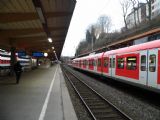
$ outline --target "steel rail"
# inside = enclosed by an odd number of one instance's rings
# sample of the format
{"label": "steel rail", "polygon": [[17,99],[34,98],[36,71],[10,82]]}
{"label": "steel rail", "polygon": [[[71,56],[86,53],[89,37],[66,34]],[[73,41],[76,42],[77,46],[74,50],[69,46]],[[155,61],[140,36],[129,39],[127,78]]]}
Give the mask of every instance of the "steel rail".
{"label": "steel rail", "polygon": [[[131,118],[114,105],[93,89],[81,80],[72,72],[65,67],[63,65],[63,69],[62,70],[64,74],[71,84],[80,98],[87,109],[91,115],[94,120],[100,120],[104,119],[111,120],[132,120]],[[77,85],[75,84],[78,83]],[[75,80],[72,80],[73,79]],[[78,88],[79,87],[81,88]]]}

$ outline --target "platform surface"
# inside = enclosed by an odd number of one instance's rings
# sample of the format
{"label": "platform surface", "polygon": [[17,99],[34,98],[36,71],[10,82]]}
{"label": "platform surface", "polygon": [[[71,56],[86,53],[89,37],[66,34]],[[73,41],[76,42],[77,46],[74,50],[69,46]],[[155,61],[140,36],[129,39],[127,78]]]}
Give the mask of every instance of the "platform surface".
{"label": "platform surface", "polygon": [[61,69],[59,65],[54,65],[53,67],[49,67],[37,69],[29,72],[23,73],[19,84],[15,84],[15,78],[13,77],[4,77],[4,79],[1,78],[0,83],[0,120],[77,120],[77,118],[72,104],[70,98],[63,76]]}

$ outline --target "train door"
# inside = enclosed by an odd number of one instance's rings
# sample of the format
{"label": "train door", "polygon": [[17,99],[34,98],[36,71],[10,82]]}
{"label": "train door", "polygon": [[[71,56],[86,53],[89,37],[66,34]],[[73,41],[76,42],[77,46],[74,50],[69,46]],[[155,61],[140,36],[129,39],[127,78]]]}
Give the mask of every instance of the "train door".
{"label": "train door", "polygon": [[157,87],[157,82],[158,76],[157,78],[158,74],[157,75],[158,71],[158,49],[152,49],[148,51],[148,86],[155,87]]}
{"label": "train door", "polygon": [[102,69],[102,62],[101,58],[98,58],[97,61],[97,72],[100,73],[102,72],[101,67]]}
{"label": "train door", "polygon": [[86,70],[89,70],[89,59],[86,59]]}
{"label": "train door", "polygon": [[110,55],[109,58],[109,76],[112,76],[112,63],[113,59],[112,61],[112,55]]}
{"label": "train door", "polygon": [[96,58],[93,58],[93,63],[94,71],[96,72],[97,67],[96,66]]}
{"label": "train door", "polygon": [[139,79],[141,84],[145,84],[146,86],[147,82],[147,80],[148,72],[147,74],[148,64],[147,66],[148,60],[147,61],[148,55],[148,51],[146,50],[142,51],[140,51],[140,56],[139,60],[140,58],[139,69]]}
{"label": "train door", "polygon": [[102,64],[102,70],[103,74],[108,74],[109,73],[108,68],[109,68],[108,64],[109,66],[109,58],[107,57],[103,57],[102,60],[103,61]]}
{"label": "train door", "polygon": [[112,69],[112,76],[115,76],[115,68],[116,64],[115,59],[115,55],[112,55],[112,67],[111,65]]}

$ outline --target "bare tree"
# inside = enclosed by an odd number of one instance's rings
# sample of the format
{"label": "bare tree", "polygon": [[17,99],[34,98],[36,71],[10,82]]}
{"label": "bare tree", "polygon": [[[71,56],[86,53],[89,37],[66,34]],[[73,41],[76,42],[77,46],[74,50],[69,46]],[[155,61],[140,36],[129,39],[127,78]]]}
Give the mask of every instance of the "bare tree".
{"label": "bare tree", "polygon": [[148,14],[148,20],[151,21],[151,11],[152,13],[151,8],[151,4],[152,0],[146,0],[148,8],[148,12],[149,16]]}
{"label": "bare tree", "polygon": [[92,52],[94,48],[94,44],[96,40],[97,35],[96,30],[97,29],[98,29],[96,24],[94,24],[92,25],[88,28],[88,33],[89,31],[88,35],[86,33],[86,38],[87,40],[87,35],[89,38],[90,43],[89,41],[89,43],[91,47]]}
{"label": "bare tree", "polygon": [[99,25],[101,32],[102,33],[108,33],[110,30],[112,25],[111,24],[111,18],[109,16],[103,15],[99,17],[98,20],[97,24]]}
{"label": "bare tree", "polygon": [[135,1],[137,0],[130,0],[132,4],[133,14],[134,12],[134,21],[135,27],[137,27],[136,16],[136,9],[138,13],[138,11],[135,6],[137,2]]}
{"label": "bare tree", "polygon": [[92,38],[91,34],[89,30],[87,30],[86,33],[86,39],[87,43],[91,43]]}
{"label": "bare tree", "polygon": [[139,15],[140,4],[139,0],[135,0],[137,1],[137,8],[138,6],[137,14],[138,24],[140,24],[140,20]]}
{"label": "bare tree", "polygon": [[85,51],[90,52],[88,51],[92,51],[94,50],[94,46],[95,42],[100,34],[103,34],[101,33],[105,34],[106,31],[108,33],[111,27],[111,21],[110,17],[109,17],[105,15],[104,15],[100,17],[99,18],[96,24],[94,24],[90,25],[86,31],[86,38],[82,40],[84,41],[80,42],[76,51],[76,54],[80,54],[84,52]]}
{"label": "bare tree", "polygon": [[123,19],[125,24],[125,28],[128,29],[127,23],[126,20],[129,8],[130,8],[130,3],[131,5],[130,1],[126,0],[121,0],[120,2],[122,9],[123,15]]}
{"label": "bare tree", "polygon": [[84,38],[79,44],[76,50],[75,56],[78,55],[82,54],[87,48],[88,44],[86,40]]}

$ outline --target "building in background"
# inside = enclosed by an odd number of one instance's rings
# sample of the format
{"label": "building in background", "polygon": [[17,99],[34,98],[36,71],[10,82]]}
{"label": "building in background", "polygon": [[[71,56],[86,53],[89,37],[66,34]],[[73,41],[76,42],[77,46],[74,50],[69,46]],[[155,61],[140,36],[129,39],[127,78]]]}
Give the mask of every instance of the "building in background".
{"label": "building in background", "polygon": [[146,3],[140,3],[137,5],[139,6],[133,9],[132,10],[130,14],[128,15],[126,20],[127,22],[128,28],[132,28],[141,23],[146,21],[147,19],[148,11]]}
{"label": "building in background", "polygon": [[152,19],[158,16],[160,16],[160,0],[152,0],[151,8],[152,12]]}
{"label": "building in background", "polygon": [[[147,21],[147,17],[149,14],[148,10],[148,6],[147,3],[139,3],[137,7],[133,9],[132,10],[130,14],[129,13],[126,20],[127,22],[128,28],[132,28],[136,26],[137,25],[138,25],[143,22]],[[160,16],[160,0],[152,0],[151,3],[151,16],[152,14],[151,18],[153,19],[159,16]]]}

